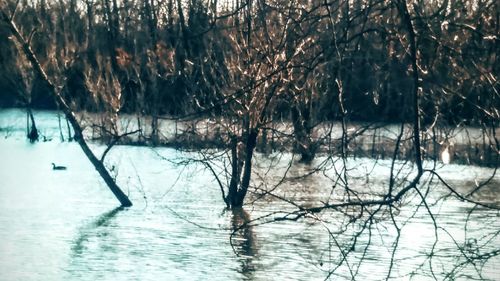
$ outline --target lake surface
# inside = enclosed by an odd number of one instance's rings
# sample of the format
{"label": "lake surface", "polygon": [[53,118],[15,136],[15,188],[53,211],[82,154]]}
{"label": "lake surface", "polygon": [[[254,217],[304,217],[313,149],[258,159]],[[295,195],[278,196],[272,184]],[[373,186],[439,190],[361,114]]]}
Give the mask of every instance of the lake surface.
{"label": "lake surface", "polygon": [[[247,201],[253,203],[238,211],[225,211],[219,188],[210,173],[198,165],[181,165],[174,163],[190,157],[196,157],[196,153],[182,153],[173,149],[121,146],[113,148],[106,163],[134,204],[131,208],[116,208],[118,204],[76,143],[61,142],[58,137],[57,116],[52,112],[36,112],[39,129],[50,141],[31,144],[24,139],[25,114],[18,110],[3,110],[0,116],[0,280],[325,280],[385,280],[391,267],[391,280],[431,280],[436,279],[467,280],[473,277],[488,280],[500,280],[500,213],[449,197],[449,191],[440,184],[431,184],[427,202],[438,226],[436,232],[432,218],[416,192],[408,193],[394,218],[401,230],[397,251],[393,251],[397,231],[390,216],[381,212],[368,219],[364,216],[356,222],[346,214],[336,210],[325,211],[314,217],[293,221],[269,221],[297,208],[273,196],[259,197],[260,189],[250,194]],[[333,182],[326,177],[332,171],[326,171],[324,175],[288,181],[272,192],[301,205],[319,206],[322,202],[340,200],[332,191]],[[351,183],[369,194],[382,190],[386,184],[388,162],[365,159],[349,159],[348,164],[352,174]],[[493,174],[493,169],[455,165],[439,166],[436,170],[459,191],[465,193]],[[272,183],[280,179],[291,155],[286,154],[274,159],[257,156],[255,183],[261,189],[272,189]],[[496,175],[473,199],[489,204],[500,205],[500,177]],[[300,176],[308,171],[308,166],[293,164],[288,176]],[[51,162],[68,166],[66,171],[52,171]],[[263,217],[249,227],[232,232],[243,223]],[[102,151],[105,147],[94,143],[94,151]],[[268,171],[271,161],[278,166]],[[434,244],[434,257],[428,259]],[[484,263],[476,257],[489,257]],[[349,250],[349,255],[343,260],[343,254]],[[316,164],[326,159],[319,157]],[[355,238],[355,247],[349,248]]]}

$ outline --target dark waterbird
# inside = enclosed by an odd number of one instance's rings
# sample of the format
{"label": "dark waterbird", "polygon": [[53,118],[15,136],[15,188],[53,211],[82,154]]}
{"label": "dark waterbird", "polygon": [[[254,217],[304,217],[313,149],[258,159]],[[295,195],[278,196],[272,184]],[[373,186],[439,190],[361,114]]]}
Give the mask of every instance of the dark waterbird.
{"label": "dark waterbird", "polygon": [[64,166],[57,166],[56,164],[52,163],[51,163],[53,167],[53,170],[65,170],[68,168]]}

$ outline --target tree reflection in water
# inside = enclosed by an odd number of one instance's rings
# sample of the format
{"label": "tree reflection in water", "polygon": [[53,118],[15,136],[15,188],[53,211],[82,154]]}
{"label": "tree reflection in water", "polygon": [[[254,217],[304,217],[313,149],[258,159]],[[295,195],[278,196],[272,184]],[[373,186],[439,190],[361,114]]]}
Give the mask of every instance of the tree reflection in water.
{"label": "tree reflection in water", "polygon": [[256,269],[254,261],[258,254],[255,236],[252,225],[250,223],[250,215],[242,208],[234,208],[232,211],[231,223],[233,231],[230,238],[231,244],[241,263],[241,270],[240,272],[248,278],[251,278]]}
{"label": "tree reflection in water", "polygon": [[76,256],[82,254],[85,248],[84,243],[89,240],[91,236],[95,235],[96,229],[100,227],[109,225],[110,221],[121,211],[125,209],[122,207],[118,207],[111,210],[101,215],[87,225],[81,228],[78,235],[77,239],[73,242],[72,251],[73,256]]}

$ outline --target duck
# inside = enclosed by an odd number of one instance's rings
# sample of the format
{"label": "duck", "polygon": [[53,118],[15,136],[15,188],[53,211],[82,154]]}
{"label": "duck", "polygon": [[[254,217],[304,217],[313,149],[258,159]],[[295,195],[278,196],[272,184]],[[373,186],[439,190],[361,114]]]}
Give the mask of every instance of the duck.
{"label": "duck", "polygon": [[57,166],[56,164],[52,163],[51,163],[53,167],[53,170],[65,170],[68,168],[64,166]]}

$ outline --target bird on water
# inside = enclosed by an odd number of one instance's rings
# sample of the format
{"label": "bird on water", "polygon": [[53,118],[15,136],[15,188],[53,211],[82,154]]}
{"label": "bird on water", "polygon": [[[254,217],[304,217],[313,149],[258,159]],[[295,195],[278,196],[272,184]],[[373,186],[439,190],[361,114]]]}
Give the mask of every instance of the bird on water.
{"label": "bird on water", "polygon": [[68,168],[64,166],[59,166],[53,163],[51,163],[53,167],[53,170],[65,170]]}

